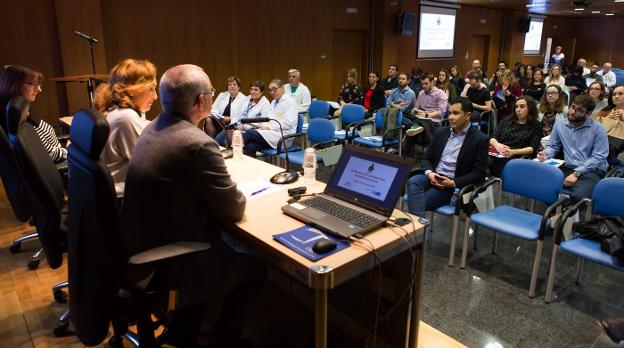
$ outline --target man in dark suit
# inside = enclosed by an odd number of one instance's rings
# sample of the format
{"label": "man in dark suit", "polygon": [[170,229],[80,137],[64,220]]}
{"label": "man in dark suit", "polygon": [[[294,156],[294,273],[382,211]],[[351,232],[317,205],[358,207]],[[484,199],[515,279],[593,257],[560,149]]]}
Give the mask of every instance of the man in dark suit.
{"label": "man in dark suit", "polygon": [[213,89],[208,76],[201,68],[193,65],[180,65],[167,70],[160,79],[160,93],[163,112],[144,130],[135,148],[128,170],[122,216],[127,252],[131,255],[158,246],[179,241],[202,241],[211,243],[211,250],[181,260],[167,275],[157,279],[170,287],[172,276],[179,287],[178,307],[173,313],[160,342],[182,347],[196,346],[205,303],[216,304],[221,307],[221,314],[213,331],[213,345],[227,348],[237,344],[253,301],[263,283],[266,272],[264,265],[253,257],[235,252],[225,243],[221,234],[222,227],[233,224],[244,216],[246,200],[230,177],[217,143],[198,128],[197,124],[210,114]]}
{"label": "man in dark suit", "polygon": [[460,98],[450,103],[449,118],[450,127],[439,127],[435,133],[431,144],[424,155],[422,167],[423,174],[419,174],[410,178],[408,182],[408,200],[409,212],[423,218],[426,211],[434,210],[439,207],[448,204],[456,188],[461,188],[469,184],[478,184],[484,181],[487,174],[488,162],[488,137],[477,128],[471,126],[472,103],[464,98]]}

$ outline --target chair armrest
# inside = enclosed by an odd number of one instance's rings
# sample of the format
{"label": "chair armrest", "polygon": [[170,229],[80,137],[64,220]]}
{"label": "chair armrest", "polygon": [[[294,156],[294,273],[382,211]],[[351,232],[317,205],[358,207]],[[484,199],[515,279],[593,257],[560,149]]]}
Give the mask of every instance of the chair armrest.
{"label": "chair armrest", "polygon": [[[456,201],[454,209],[454,215],[458,215],[460,210],[464,204],[462,204],[462,197],[469,192],[474,191],[476,187],[475,186],[474,184],[468,184],[460,189],[459,194],[458,192],[459,197]],[[464,211],[468,216],[470,214],[464,210]],[[468,206],[468,203],[464,205]]]}
{"label": "chair armrest", "polygon": [[[387,135],[391,132],[405,128],[401,125],[399,125],[399,126],[387,129],[386,130],[382,136],[382,147],[385,146],[385,141],[387,137]],[[399,141],[402,139],[398,139]]]}
{"label": "chair armrest", "polygon": [[355,129],[353,130],[360,130],[363,126],[368,124],[370,123],[374,124],[375,123],[374,119],[369,119],[362,121],[353,123],[347,126],[347,128],[352,127]]}
{"label": "chair armrest", "polygon": [[283,146],[282,147],[283,142],[287,139],[299,137],[304,136],[307,134],[303,132],[300,133],[296,133],[284,136],[284,137],[279,139],[276,149],[277,149],[277,154],[278,156],[281,154]]}
{"label": "chair armrest", "polygon": [[567,195],[563,195],[559,200],[548,207],[542,217],[540,225],[540,229],[538,234],[538,238],[539,240],[543,240],[546,227],[547,220],[551,217],[556,209],[560,206],[567,202],[571,198]]}
{"label": "chair armrest", "polygon": [[478,194],[484,192],[487,188],[495,183],[499,182],[502,180],[499,178],[494,178],[477,187],[473,191],[470,198],[469,203],[473,203],[474,200]]}
{"label": "chair armrest", "polygon": [[584,198],[572,206],[568,207],[559,219],[555,227],[553,235],[553,241],[556,245],[560,244],[562,237],[562,230],[565,223],[569,217],[576,213],[581,206],[588,204],[592,201],[588,198]]}
{"label": "chair armrest", "polygon": [[329,141],[318,143],[312,145],[312,148],[316,149],[328,147],[326,146],[330,145],[337,145],[339,142],[335,140],[329,140]]}
{"label": "chair armrest", "polygon": [[134,255],[129,258],[128,263],[134,265],[142,265],[150,263],[162,261],[185,255],[187,255],[198,252],[209,250],[211,247],[210,243],[200,242],[179,241],[179,242],[173,243],[153,248]]}

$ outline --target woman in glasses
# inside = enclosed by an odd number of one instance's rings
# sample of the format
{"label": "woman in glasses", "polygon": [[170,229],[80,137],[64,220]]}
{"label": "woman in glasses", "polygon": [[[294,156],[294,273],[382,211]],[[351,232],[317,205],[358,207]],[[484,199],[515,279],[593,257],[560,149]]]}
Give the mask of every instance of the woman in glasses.
{"label": "woman in glasses", "polygon": [[567,117],[567,108],[565,104],[563,89],[558,85],[554,84],[547,87],[540,101],[538,108],[539,112],[538,119],[541,122],[544,136],[542,139],[542,145],[545,146],[548,141],[553,128],[556,121],[564,119]]}
{"label": "woman in glasses", "polygon": [[101,160],[109,167],[118,195],[123,194],[128,166],[135,146],[141,133],[149,123],[144,114],[151,109],[153,102],[157,99],[156,86],[156,68],[154,64],[146,60],[124,59],[111,69],[107,82],[99,85],[95,93],[94,107],[105,115],[110,127],[109,137],[101,155]]}
{"label": "woman in glasses", "polygon": [[[38,95],[42,90],[42,85],[44,78],[43,74],[26,67],[17,65],[11,65],[4,69],[0,74],[0,108],[5,109],[9,100],[15,97],[22,96],[30,103],[34,103]],[[67,150],[61,145],[53,128],[51,125],[31,113],[26,120],[33,125],[45,148],[52,159],[56,164],[67,159]],[[6,120],[0,120],[5,132],[7,131]]]}

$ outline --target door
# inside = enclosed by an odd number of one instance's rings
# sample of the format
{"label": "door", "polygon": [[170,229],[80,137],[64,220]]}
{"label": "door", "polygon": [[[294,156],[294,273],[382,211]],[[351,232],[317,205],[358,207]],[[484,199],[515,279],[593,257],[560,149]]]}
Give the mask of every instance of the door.
{"label": "door", "polygon": [[472,69],[472,62],[475,60],[479,60],[487,73],[492,72],[488,64],[489,43],[490,39],[490,35],[472,35],[470,42],[467,63],[468,65],[463,67],[464,71],[468,71]]}
{"label": "door", "polygon": [[[565,64],[564,71],[567,72],[569,67],[573,66],[575,62],[576,62],[574,58],[575,54],[576,38],[574,37],[553,37],[551,51],[550,55],[554,54],[554,51],[557,46],[561,46],[563,52],[565,56]],[[552,57],[551,62],[552,64]]]}
{"label": "door", "polygon": [[336,100],[340,91],[340,87],[345,83],[347,70],[355,68],[358,74],[358,83],[362,86],[366,86],[368,77],[367,65],[366,42],[366,32],[357,30],[335,30],[333,34],[333,50],[331,86],[331,95],[330,100]]}

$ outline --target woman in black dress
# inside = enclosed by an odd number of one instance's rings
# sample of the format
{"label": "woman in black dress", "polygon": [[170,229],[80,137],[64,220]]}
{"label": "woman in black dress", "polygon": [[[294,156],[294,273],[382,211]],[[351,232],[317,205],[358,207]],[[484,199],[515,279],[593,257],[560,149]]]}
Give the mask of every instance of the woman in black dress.
{"label": "woman in black dress", "polygon": [[513,110],[511,115],[503,120],[495,131],[494,137],[490,139],[490,146],[495,148],[498,153],[504,157],[491,157],[490,166],[490,175],[497,177],[501,177],[504,166],[511,159],[525,155],[534,156],[539,149],[540,141],[543,135],[542,129],[537,119],[538,113],[535,101],[530,96],[521,96],[515,101]]}

